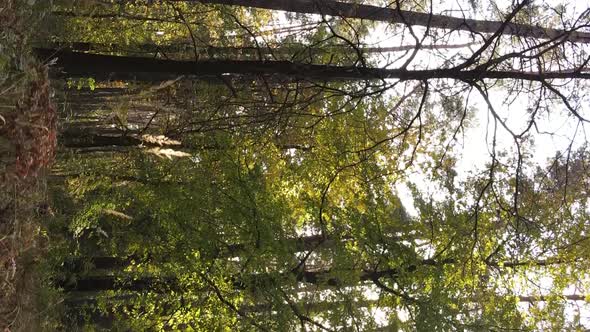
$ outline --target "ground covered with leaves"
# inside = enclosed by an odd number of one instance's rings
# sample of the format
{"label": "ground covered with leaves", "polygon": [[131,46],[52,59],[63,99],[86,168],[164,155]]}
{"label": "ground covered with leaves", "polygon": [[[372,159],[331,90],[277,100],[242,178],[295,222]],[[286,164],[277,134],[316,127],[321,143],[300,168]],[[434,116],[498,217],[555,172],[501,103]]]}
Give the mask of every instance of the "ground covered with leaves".
{"label": "ground covered with leaves", "polygon": [[30,42],[37,26],[43,19],[43,7],[33,1],[7,0],[0,3],[0,331],[23,331],[45,329],[48,322],[46,315],[56,297],[48,293],[50,288],[44,287],[46,281],[39,270],[39,264],[48,245],[44,235],[44,225],[50,220],[52,212],[47,200],[47,194],[44,171],[53,161],[56,147],[56,110],[50,101],[52,92],[47,75],[47,68],[36,62],[31,55]]}

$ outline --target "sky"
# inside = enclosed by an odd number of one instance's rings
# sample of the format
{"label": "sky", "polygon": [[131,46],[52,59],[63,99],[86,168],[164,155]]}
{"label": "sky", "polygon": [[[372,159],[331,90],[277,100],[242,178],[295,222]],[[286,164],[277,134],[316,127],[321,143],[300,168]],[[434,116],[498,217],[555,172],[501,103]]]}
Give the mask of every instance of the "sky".
{"label": "sky", "polygon": [[[548,160],[571,145],[574,149],[581,146],[587,141],[588,135],[586,126],[572,118],[561,102],[547,105],[546,112],[539,115],[536,121],[536,126],[530,133],[528,151],[529,161],[539,165],[545,165]],[[460,135],[455,150],[459,157],[457,166],[458,180],[464,179],[474,170],[482,168],[491,161],[491,135],[493,124],[489,108],[485,100],[474,90],[469,97],[469,104],[473,113],[473,125]],[[529,115],[527,111],[535,100],[541,97],[527,94],[508,94],[505,86],[492,89],[490,96],[493,108],[505,122],[508,127],[517,132],[528,125]],[[431,2],[434,13],[456,16],[465,16],[478,19],[496,19],[497,8],[506,9],[513,1],[505,0],[495,0],[493,6],[490,0],[435,0]],[[452,44],[477,43],[469,48],[446,51],[444,56],[437,56],[429,51],[420,52],[409,68],[430,68],[437,67],[450,58],[461,54],[467,56],[476,50],[482,39],[473,40],[469,33],[451,33],[447,41]],[[411,44],[413,39],[394,34],[386,24],[378,24],[365,42],[370,47],[387,47]],[[533,4],[555,8],[559,5],[566,7],[566,13],[572,17],[579,15],[590,7],[590,0],[576,1],[546,0],[535,0]],[[514,143],[506,129],[499,128],[497,149],[511,151],[510,155],[514,156]],[[590,120],[590,101],[585,93],[587,85],[577,87],[581,100],[576,112]],[[401,184],[395,187],[410,214],[416,214],[407,186]],[[572,306],[565,315],[571,316],[579,309],[586,327],[590,327],[590,308],[588,304],[577,303],[581,309]],[[408,55],[394,62],[390,60],[400,54],[388,54],[392,57],[382,57],[377,61],[380,66],[394,67],[404,62]],[[428,184],[423,174],[416,172],[411,175],[409,179],[420,187],[428,188]],[[590,54],[588,45],[579,45],[575,52]],[[551,289],[551,280],[541,279],[541,288]],[[544,23],[550,21],[548,16],[543,16],[537,23]],[[415,27],[415,32],[419,35],[424,32],[425,28]],[[374,315],[383,316],[383,312],[376,311]],[[287,22],[284,16],[278,23]],[[390,94],[394,95],[396,91],[391,89]],[[424,44],[433,43],[427,39]],[[523,305],[522,310],[528,309]],[[526,293],[526,289],[521,290]]]}
{"label": "sky", "polygon": [[[560,101],[550,106],[546,115],[537,118],[537,130],[531,132],[530,160],[536,164],[545,165],[547,161],[561,151],[565,151],[571,145],[574,149],[583,145],[589,140],[586,126],[568,116],[568,112]],[[491,134],[493,127],[488,106],[482,97],[474,92],[470,97],[470,105],[475,111],[474,125],[463,133],[456,151],[460,157],[457,169],[459,179],[464,178],[475,169],[480,169],[490,162],[491,148]],[[529,123],[529,113],[525,111],[531,104],[530,95],[518,95],[509,103],[509,95],[505,89],[499,88],[490,95],[493,106],[510,128],[524,128]],[[535,1],[536,4],[546,4],[550,6],[565,5],[569,14],[575,17],[590,8],[590,1]],[[461,9],[469,8],[468,4],[460,4],[459,1],[442,0],[433,2],[434,12],[458,17]],[[581,316],[582,324],[590,329],[590,304],[581,302],[571,302],[565,314],[569,320],[577,313]],[[400,45],[401,41],[389,33],[386,25],[381,25],[372,37],[371,43],[383,47]],[[416,215],[412,200],[406,186],[398,185],[397,190],[409,213]],[[498,149],[514,150],[513,141],[507,132],[502,133],[502,128],[498,135],[499,139]],[[442,60],[426,54],[422,57],[417,57],[415,61],[424,66],[438,66]],[[590,119],[590,101],[582,94],[582,102],[577,110],[583,117]],[[455,44],[473,42],[468,33],[456,33],[448,40]],[[485,13],[488,6],[480,6],[473,18],[482,19],[494,19],[491,15]],[[539,287],[544,292],[550,292],[552,282],[550,278],[540,278]],[[425,187],[423,174],[417,173],[410,177],[410,181]],[[520,292],[527,293],[533,290],[522,287],[522,282],[515,283]],[[498,7],[507,8],[511,1],[495,1]],[[576,52],[586,52],[589,48],[584,44]],[[529,304],[519,303],[521,310],[527,311]],[[568,294],[579,294],[579,290],[569,288]],[[463,52],[452,50],[449,54]],[[425,31],[421,27],[414,31]],[[488,1],[477,1],[481,4]],[[586,291],[590,290],[589,284]],[[466,49],[462,51],[472,52]]]}
{"label": "sky", "polygon": [[[561,151],[565,151],[570,145],[574,150],[588,141],[587,127],[572,117],[561,101],[547,105],[546,113],[540,113],[536,120],[536,125],[529,135],[528,159],[536,165],[546,165],[549,159],[554,157]],[[469,106],[475,111],[473,125],[460,136],[455,151],[459,157],[457,168],[458,180],[465,179],[474,169],[481,169],[491,161],[491,145],[493,125],[489,108],[485,100],[474,90],[469,99]],[[526,111],[538,97],[527,94],[509,94],[504,86],[493,90],[489,95],[493,107],[511,130],[517,132],[529,125],[530,113]],[[366,42],[371,47],[387,47],[411,44],[411,39],[402,40],[400,36],[392,33],[386,24],[379,24]],[[470,8],[469,1],[438,0],[432,2],[435,13],[460,16],[461,10]],[[590,1],[533,1],[537,5],[555,7],[560,4],[566,7],[566,12],[573,17],[579,15],[590,7]],[[584,325],[590,329],[590,304],[581,302],[571,302],[565,313],[568,319],[573,319],[575,313],[580,314]],[[430,68],[438,66],[445,61],[445,57],[432,56],[431,51],[420,52],[413,62],[418,68]],[[495,19],[494,15],[489,12],[495,8],[490,5],[490,1],[476,0],[475,14],[469,9],[467,15],[477,19]],[[514,156],[514,141],[505,128],[499,128],[497,149],[509,151]],[[395,188],[410,214],[416,215],[412,200],[406,185],[400,184]],[[585,93],[580,93],[581,102],[576,112],[590,120],[589,100]],[[454,44],[474,42],[468,33],[453,33],[448,41]],[[410,175],[410,181],[424,188],[429,188],[424,176],[418,172]],[[392,64],[390,57],[382,57],[378,62],[380,66],[394,67],[405,61],[405,56]],[[550,291],[552,283],[550,278],[545,277],[539,279],[539,289],[543,292]],[[478,48],[477,44],[469,49],[447,51],[446,55],[469,54]],[[515,286],[523,294],[535,292],[521,281],[516,281]],[[497,8],[507,8],[511,1],[501,0],[495,1]],[[590,51],[587,45],[581,45],[575,50],[581,54]],[[520,309],[527,312],[529,304],[520,303]],[[413,27],[417,34],[424,33],[425,28]],[[384,312],[378,310],[372,313],[379,317],[384,317]],[[569,295],[580,291],[569,288]],[[585,92],[587,86],[575,87]],[[389,54],[393,58],[400,54]],[[482,40],[475,40],[476,44]]]}

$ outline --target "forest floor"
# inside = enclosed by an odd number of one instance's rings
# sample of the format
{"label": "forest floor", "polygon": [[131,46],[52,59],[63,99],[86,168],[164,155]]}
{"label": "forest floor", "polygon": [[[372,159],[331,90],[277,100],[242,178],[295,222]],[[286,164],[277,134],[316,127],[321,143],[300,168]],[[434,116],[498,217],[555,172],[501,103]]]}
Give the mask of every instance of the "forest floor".
{"label": "forest floor", "polygon": [[42,12],[32,7],[34,1],[6,0],[0,3],[0,332],[48,330],[48,315],[58,298],[47,284],[47,279],[39,268],[47,252],[48,243],[44,228],[53,213],[48,203],[46,181],[43,174],[53,161],[56,143],[56,111],[51,102],[51,89],[47,75],[47,68],[37,63],[31,55],[30,41],[35,30],[36,23],[40,22]]}

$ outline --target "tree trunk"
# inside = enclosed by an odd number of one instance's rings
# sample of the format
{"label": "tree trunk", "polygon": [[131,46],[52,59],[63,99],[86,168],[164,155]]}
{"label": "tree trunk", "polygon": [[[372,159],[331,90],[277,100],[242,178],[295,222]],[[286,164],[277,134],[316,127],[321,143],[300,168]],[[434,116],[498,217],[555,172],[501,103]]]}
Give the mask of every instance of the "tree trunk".
{"label": "tree trunk", "polygon": [[[151,276],[135,277],[128,280],[124,277],[120,277],[111,275],[101,275],[97,276],[87,276],[78,278],[75,283],[59,282],[55,285],[63,289],[67,292],[95,292],[111,290],[124,290],[138,292],[145,291],[164,292],[171,290],[182,292],[182,286],[178,279],[174,277],[155,277]],[[331,287],[352,286],[355,282],[350,283],[333,276],[330,270],[322,270],[318,271],[298,271],[284,273],[280,277],[288,277],[293,274],[297,282],[309,283],[316,285],[323,285]],[[235,289],[244,289],[251,288],[256,289],[277,283],[274,276],[267,274],[255,274],[238,278],[232,277]],[[362,271],[357,282],[367,281],[386,277],[393,278],[400,272],[396,269],[389,269],[381,271]],[[348,274],[357,272],[352,270],[341,271]]]}
{"label": "tree trunk", "polygon": [[[150,256],[143,258],[137,255],[132,255],[127,257],[100,256],[88,257],[83,257],[67,263],[69,271],[82,271],[82,267],[89,263],[96,269],[104,269],[108,270],[119,269],[130,265],[132,261],[143,262],[148,262],[152,259]],[[293,252],[298,252],[314,250],[320,245],[323,247],[333,247],[337,242],[332,239],[324,239],[318,235],[312,235],[303,237],[287,239],[282,241],[287,248],[292,248]],[[230,244],[223,248],[217,248],[218,252],[214,255],[220,258],[227,258],[238,257],[248,251],[248,245],[242,244]],[[131,178],[119,177],[125,180],[134,180]],[[175,185],[181,185],[180,182]]]}
{"label": "tree trunk", "polygon": [[66,130],[60,134],[60,142],[67,148],[81,148],[79,149],[90,148],[119,147],[133,147],[141,145],[143,143],[140,138],[130,135],[121,135],[120,131],[106,130],[98,130],[90,128],[79,128],[73,127]]}
{"label": "tree trunk", "polygon": [[377,80],[390,79],[409,80],[452,79],[466,81],[474,81],[484,79],[512,79],[530,81],[539,81],[551,79],[590,79],[590,73],[582,71],[530,72],[503,70],[488,70],[482,69],[472,70],[448,69],[414,70],[304,64],[287,61],[257,61],[235,60],[197,61],[182,61],[92,54],[44,49],[34,49],[37,56],[44,60],[55,61],[56,67],[62,68],[61,77],[92,77],[99,80],[124,80],[157,81],[175,79],[181,76],[214,77],[231,74],[254,75],[276,75],[305,80],[333,81],[342,80]]}
{"label": "tree trunk", "polygon": [[120,277],[108,275],[102,275],[100,276],[89,276],[78,278],[75,283],[62,282],[62,281],[56,283],[56,286],[62,288],[67,292],[71,292],[75,291],[82,292],[97,292],[109,290],[124,290],[138,292],[150,290],[154,292],[171,290],[176,291],[182,291],[179,286],[177,278],[163,277],[154,277],[148,276],[127,280],[123,277]]}
{"label": "tree trunk", "polygon": [[[57,49],[64,49],[75,51],[114,52],[121,51],[133,54],[150,54],[159,52],[170,53],[178,53],[196,50],[197,54],[206,58],[241,57],[248,59],[254,59],[258,58],[260,54],[265,55],[277,54],[283,56],[288,56],[299,53],[303,53],[306,55],[321,55],[350,50],[350,45],[331,45],[324,47],[308,47],[302,44],[294,44],[285,46],[269,47],[241,46],[243,47],[196,47],[190,43],[179,43],[163,45],[148,44],[126,45],[80,42],[74,42],[72,43],[52,43],[51,47]],[[400,45],[402,46],[382,47],[359,47],[358,50],[363,54],[376,53],[399,52],[415,50],[416,45]],[[464,43],[462,44],[420,45],[420,49],[426,50],[445,49],[459,49],[471,46],[478,45],[478,43]]]}
{"label": "tree trunk", "polygon": [[195,2],[215,4],[241,6],[313,14],[317,14],[370,20],[419,26],[428,26],[432,28],[440,28],[453,31],[458,30],[480,33],[494,33],[502,29],[502,34],[524,37],[553,39],[563,36],[568,40],[573,42],[590,43],[590,33],[584,32],[570,32],[556,29],[539,27],[530,25],[511,23],[504,25],[504,22],[484,20],[477,20],[409,11],[375,6],[341,2],[332,0],[207,0],[170,0],[178,2]]}

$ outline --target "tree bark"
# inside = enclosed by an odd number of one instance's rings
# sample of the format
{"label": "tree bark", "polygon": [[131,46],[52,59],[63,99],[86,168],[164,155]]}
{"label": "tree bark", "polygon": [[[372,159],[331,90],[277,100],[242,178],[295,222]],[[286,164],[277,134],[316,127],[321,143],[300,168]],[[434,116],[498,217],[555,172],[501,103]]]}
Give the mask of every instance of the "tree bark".
{"label": "tree bark", "polygon": [[[260,54],[266,55],[277,54],[284,56],[288,56],[299,52],[312,55],[325,54],[350,50],[351,46],[343,44],[341,45],[332,45],[324,47],[308,47],[304,45],[292,45],[272,47],[258,47],[252,46],[230,47],[209,47],[205,46],[197,47],[196,50],[200,56],[212,58],[219,57],[243,57],[251,59],[258,58]],[[191,51],[195,50],[195,46],[190,43],[179,43],[163,45],[150,44],[128,45],[108,44],[81,42],[73,42],[71,43],[52,43],[51,47],[57,49],[65,49],[73,51],[84,51],[105,52],[124,51],[130,53],[145,53],[149,54],[159,52],[170,52],[170,53]],[[362,53],[381,53],[410,51],[415,49],[417,45],[399,45],[401,46],[383,47],[359,47],[358,50]],[[459,49],[471,46],[478,45],[477,43],[464,43],[460,44],[436,44],[420,45],[420,49],[425,50],[448,49]]]}
{"label": "tree bark", "polygon": [[157,292],[169,290],[178,291],[182,291],[176,278],[156,277],[147,276],[130,280],[126,280],[120,277],[108,275],[103,275],[101,276],[89,276],[77,279],[75,283],[69,283],[61,281],[56,283],[56,286],[63,289],[67,292],[77,291],[80,292],[97,292],[109,290],[124,290],[137,292],[148,291],[148,290]]}
{"label": "tree bark", "polygon": [[[88,257],[84,257],[71,262],[67,263],[70,271],[81,271],[86,261],[92,265],[96,269],[107,269],[105,270],[119,269],[128,266],[134,261],[143,262],[150,261],[150,257],[141,257],[137,255],[132,255],[127,257],[100,256]],[[281,242],[287,247],[292,248],[294,252],[298,252],[314,250],[320,245],[324,247],[330,247],[337,243],[334,239],[323,239],[323,237],[318,235],[312,235],[303,237],[286,239]],[[223,248],[219,248],[217,257],[224,258],[228,258],[237,257],[247,251],[248,245],[242,244],[230,244]]]}
{"label": "tree bark", "polygon": [[[61,141],[64,146],[68,148],[90,149],[90,151],[97,151],[93,148],[118,147],[135,147],[141,145],[142,141],[136,137],[128,136],[122,136],[94,135],[90,134],[83,137],[73,137],[66,135],[61,135]],[[119,149],[115,148],[107,151],[122,151]],[[103,149],[98,151],[105,151]]]}
{"label": "tree bark", "polygon": [[87,148],[122,147],[133,147],[138,146],[144,143],[141,139],[132,135],[122,135],[120,131],[116,130],[90,128],[78,127],[72,127],[67,129],[60,134],[60,143],[67,148],[78,148],[82,149]]}
{"label": "tree bark", "polygon": [[447,69],[415,70],[323,65],[304,64],[287,61],[259,61],[237,60],[193,61],[182,61],[92,54],[44,49],[34,49],[37,56],[43,60],[55,62],[55,66],[61,68],[62,72],[57,76],[68,77],[92,77],[99,80],[123,80],[156,81],[175,79],[181,76],[206,77],[217,77],[230,74],[255,75],[278,75],[303,80],[335,81],[342,80],[378,80],[389,79],[410,80],[449,79],[465,81],[475,81],[483,79],[512,79],[528,81],[541,81],[549,79],[590,79],[590,73],[582,70],[574,70],[547,72],[528,72],[504,70],[487,70],[483,69],[463,70],[452,68]]}
{"label": "tree bark", "polygon": [[241,6],[285,11],[301,13],[315,14],[362,19],[418,26],[428,26],[432,28],[439,28],[453,31],[458,30],[479,33],[494,33],[502,29],[502,34],[523,37],[550,39],[564,37],[571,42],[590,43],[590,33],[574,31],[568,31],[522,24],[510,23],[503,26],[504,22],[485,20],[477,20],[441,15],[437,15],[412,11],[352,3],[348,3],[331,0],[210,0],[169,0],[177,2],[195,2],[215,4]]}
{"label": "tree bark", "polygon": [[[174,277],[157,277],[151,276],[135,277],[127,281],[125,277],[121,277],[110,275],[99,275],[97,276],[89,276],[78,278],[75,283],[57,282],[56,286],[62,288],[67,292],[95,292],[111,290],[124,290],[137,292],[146,291],[164,292],[167,290],[172,290],[182,292],[182,286],[178,279]],[[332,276],[331,270],[321,270],[319,271],[297,271],[282,273],[281,277],[295,276],[296,281],[318,285],[324,285],[332,287],[350,286],[355,284],[344,283],[341,279]],[[238,278],[232,277],[234,287],[238,289],[258,288],[275,283],[274,276],[267,274],[256,274]],[[362,271],[357,281],[362,282],[386,277],[393,278],[400,272],[396,269],[389,269],[380,271]],[[346,273],[353,273],[356,271],[343,271]]]}

